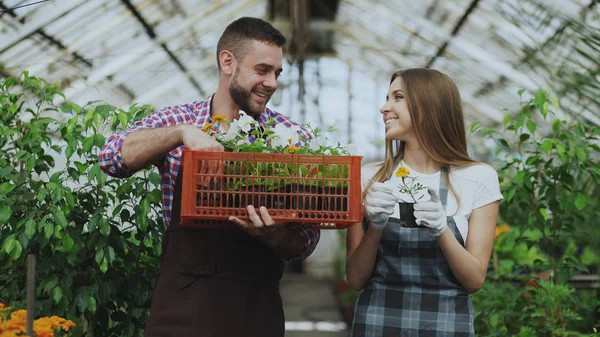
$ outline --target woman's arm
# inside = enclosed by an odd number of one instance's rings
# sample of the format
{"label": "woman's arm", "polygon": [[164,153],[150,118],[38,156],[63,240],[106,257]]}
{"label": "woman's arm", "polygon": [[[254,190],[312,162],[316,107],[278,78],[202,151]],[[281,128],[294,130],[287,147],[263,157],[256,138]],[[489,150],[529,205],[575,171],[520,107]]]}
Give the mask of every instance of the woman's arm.
{"label": "woman's arm", "polygon": [[346,276],[348,284],[355,290],[359,290],[364,287],[372,273],[375,263],[379,243],[382,231],[374,229],[371,225],[365,234],[362,223],[357,223],[347,229],[347,248],[346,271]]}
{"label": "woman's arm", "polygon": [[469,221],[469,228],[466,248],[461,245],[450,230],[446,230],[437,240],[450,267],[457,280],[462,284],[469,293],[474,293],[480,289],[485,281],[490,257],[494,241],[494,235],[499,209],[499,200],[472,211]]}

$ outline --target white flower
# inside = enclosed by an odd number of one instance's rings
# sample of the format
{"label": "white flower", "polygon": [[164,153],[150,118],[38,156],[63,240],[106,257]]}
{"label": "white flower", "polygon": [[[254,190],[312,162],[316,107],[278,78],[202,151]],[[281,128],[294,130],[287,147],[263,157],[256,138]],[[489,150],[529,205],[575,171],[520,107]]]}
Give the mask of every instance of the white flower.
{"label": "white flower", "polygon": [[237,137],[239,132],[241,128],[238,120],[234,120],[230,125],[228,131],[223,135],[222,139],[225,141],[231,141]]}
{"label": "white flower", "polygon": [[316,151],[322,146],[325,147],[329,144],[329,140],[328,139],[325,135],[321,135],[316,138],[309,141],[309,144],[308,144],[311,150]]}
{"label": "white flower", "polygon": [[236,143],[236,147],[237,146],[248,144],[247,143],[246,139],[241,139]]}
{"label": "white flower", "polygon": [[246,133],[248,133],[252,128],[254,126],[258,123],[250,116],[248,116],[245,112],[240,110],[239,112],[239,116],[238,120],[242,131]]}
{"label": "white flower", "polygon": [[285,147],[289,145],[293,145],[297,144],[299,140],[299,136],[298,132],[300,129],[300,127],[296,125],[287,128],[284,124],[281,123],[276,125],[272,130],[274,132],[274,136],[271,142],[272,147]]}

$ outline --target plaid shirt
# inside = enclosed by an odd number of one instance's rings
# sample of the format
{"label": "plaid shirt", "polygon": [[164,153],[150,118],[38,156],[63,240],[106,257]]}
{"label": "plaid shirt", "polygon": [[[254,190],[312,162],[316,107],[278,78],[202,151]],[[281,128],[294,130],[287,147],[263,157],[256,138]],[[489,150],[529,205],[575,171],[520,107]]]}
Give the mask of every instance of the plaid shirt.
{"label": "plaid shirt", "polygon": [[[135,173],[128,169],[123,161],[121,152],[122,146],[127,136],[132,132],[136,130],[164,127],[170,127],[182,124],[192,124],[201,129],[207,123],[212,123],[210,107],[213,94],[205,101],[197,102],[165,108],[152,114],[137,122],[129,129],[113,135],[108,139],[99,154],[99,161],[101,169],[106,173],[114,177],[128,177]],[[169,152],[158,167],[161,175],[161,186],[163,209],[163,217],[165,226],[169,226],[171,219],[172,205],[176,179],[180,167],[182,151],[185,146],[182,145]],[[294,259],[303,259],[307,257],[313,252],[320,237],[320,230],[316,228],[306,228],[299,226],[292,226],[304,237],[305,248],[301,254]],[[260,116],[259,123],[263,127],[272,117],[277,124],[281,123],[288,127],[299,125],[287,117],[267,108]],[[312,137],[306,129],[302,128],[299,132],[302,136]]]}

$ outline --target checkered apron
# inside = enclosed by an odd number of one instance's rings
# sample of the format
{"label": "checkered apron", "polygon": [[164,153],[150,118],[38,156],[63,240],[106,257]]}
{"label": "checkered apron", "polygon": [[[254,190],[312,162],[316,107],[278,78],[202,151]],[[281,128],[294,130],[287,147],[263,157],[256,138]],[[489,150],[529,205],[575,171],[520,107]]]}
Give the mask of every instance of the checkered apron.
{"label": "checkered apron", "polygon": [[[423,228],[407,228],[399,226],[399,219],[391,218],[385,228],[378,249],[376,263],[373,273],[358,299],[353,322],[351,336],[356,337],[425,337],[429,336],[442,337],[474,336],[473,313],[472,303],[469,294],[454,276],[436,240]],[[446,209],[448,191],[445,174],[441,174],[439,196],[444,209]],[[447,217],[448,228],[452,231],[458,241],[464,246],[464,241],[452,217]],[[400,214],[401,218],[407,215]]]}

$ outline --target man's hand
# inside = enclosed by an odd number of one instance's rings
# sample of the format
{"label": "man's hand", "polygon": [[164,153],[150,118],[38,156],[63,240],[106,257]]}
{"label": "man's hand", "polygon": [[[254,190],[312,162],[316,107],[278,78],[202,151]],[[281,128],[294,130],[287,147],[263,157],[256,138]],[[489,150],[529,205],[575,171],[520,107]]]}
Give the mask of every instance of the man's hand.
{"label": "man's hand", "polygon": [[247,208],[250,222],[244,221],[236,217],[232,216],[228,219],[237,224],[249,234],[265,243],[268,247],[274,247],[281,244],[288,239],[288,230],[281,224],[276,224],[264,206],[259,208],[260,215],[257,213],[255,208],[250,204]]}
{"label": "man's hand", "polygon": [[187,125],[182,125],[181,136],[182,142],[185,147],[190,150],[197,150],[219,152],[225,151],[223,145],[221,144],[212,137],[205,132],[195,126],[186,124]]}

